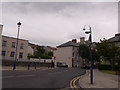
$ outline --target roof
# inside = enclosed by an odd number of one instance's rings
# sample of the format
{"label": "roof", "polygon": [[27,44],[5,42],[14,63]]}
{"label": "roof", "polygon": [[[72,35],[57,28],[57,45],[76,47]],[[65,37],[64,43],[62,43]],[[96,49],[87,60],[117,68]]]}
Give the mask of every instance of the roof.
{"label": "roof", "polygon": [[[14,37],[6,36],[2,35],[2,37],[10,38],[15,39],[17,38]],[[20,39],[18,40],[27,41],[29,40],[27,40],[18,38]]]}
{"label": "roof", "polygon": [[109,39],[108,40],[112,42],[120,42],[120,33],[118,34],[117,34],[113,37]]}
{"label": "roof", "polygon": [[58,46],[57,47],[57,48],[62,47],[67,47],[71,46],[78,47],[80,45],[77,43],[75,43],[71,41],[69,41],[67,42],[62,44]]}
{"label": "roof", "polygon": [[56,49],[55,47],[47,46],[49,48],[53,50],[57,50]]}

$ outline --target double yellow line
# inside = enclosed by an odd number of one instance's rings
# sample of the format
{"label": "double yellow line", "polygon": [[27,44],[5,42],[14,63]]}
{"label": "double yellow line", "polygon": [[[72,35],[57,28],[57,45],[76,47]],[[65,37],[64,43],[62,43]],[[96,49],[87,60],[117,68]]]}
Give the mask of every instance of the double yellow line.
{"label": "double yellow line", "polygon": [[80,76],[73,78],[70,82],[70,88],[72,88],[74,90],[80,90],[77,88],[80,88],[76,85],[76,81],[80,79],[81,76]]}

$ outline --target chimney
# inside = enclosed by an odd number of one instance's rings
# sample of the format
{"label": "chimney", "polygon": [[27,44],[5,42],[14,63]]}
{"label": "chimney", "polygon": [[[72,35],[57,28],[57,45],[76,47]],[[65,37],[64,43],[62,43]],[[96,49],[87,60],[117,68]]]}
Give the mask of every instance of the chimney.
{"label": "chimney", "polygon": [[80,43],[84,43],[85,41],[85,37],[81,37],[80,39]]}
{"label": "chimney", "polygon": [[76,39],[72,39],[73,44],[74,43],[77,43],[77,40]]}

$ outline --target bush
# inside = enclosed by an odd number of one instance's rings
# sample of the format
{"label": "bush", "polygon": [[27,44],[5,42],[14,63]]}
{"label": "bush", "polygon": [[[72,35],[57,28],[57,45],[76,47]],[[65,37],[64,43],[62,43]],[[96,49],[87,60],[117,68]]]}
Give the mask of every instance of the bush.
{"label": "bush", "polygon": [[[97,65],[98,69],[101,70],[112,70],[112,66],[110,65],[104,64],[101,64]],[[119,66],[117,65],[115,65],[113,69],[114,70],[119,70]]]}
{"label": "bush", "polygon": [[103,70],[112,70],[112,66],[110,65],[104,64],[100,64],[99,66],[98,64],[98,69]]}

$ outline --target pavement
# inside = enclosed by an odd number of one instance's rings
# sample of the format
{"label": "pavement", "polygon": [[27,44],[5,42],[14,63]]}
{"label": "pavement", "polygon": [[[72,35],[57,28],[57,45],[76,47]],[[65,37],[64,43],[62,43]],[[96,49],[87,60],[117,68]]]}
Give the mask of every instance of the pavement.
{"label": "pavement", "polygon": [[119,84],[118,86],[118,82],[118,75],[114,75],[101,72],[97,69],[95,69],[94,72],[94,83],[92,84],[90,84],[90,77],[89,79],[90,75],[90,72],[87,70],[85,75],[82,75],[80,79],[79,80],[79,84],[81,88],[119,88],[117,87],[120,86]]}

